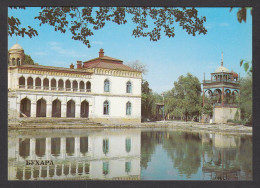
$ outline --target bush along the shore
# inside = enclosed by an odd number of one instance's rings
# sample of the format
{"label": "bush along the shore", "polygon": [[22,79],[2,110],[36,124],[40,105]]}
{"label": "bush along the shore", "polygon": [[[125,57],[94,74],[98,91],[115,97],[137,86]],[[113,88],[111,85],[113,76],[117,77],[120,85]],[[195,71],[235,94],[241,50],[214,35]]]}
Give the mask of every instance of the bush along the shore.
{"label": "bush along the shore", "polygon": [[228,118],[227,123],[231,123],[235,125],[239,125],[252,126],[252,123],[247,120],[235,120],[229,119]]}

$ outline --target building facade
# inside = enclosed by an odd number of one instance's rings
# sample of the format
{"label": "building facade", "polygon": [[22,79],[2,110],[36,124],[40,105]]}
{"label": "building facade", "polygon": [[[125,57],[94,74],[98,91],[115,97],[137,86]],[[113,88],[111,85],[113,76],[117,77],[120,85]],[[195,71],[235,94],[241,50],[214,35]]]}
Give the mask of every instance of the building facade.
{"label": "building facade", "polygon": [[111,121],[111,120],[120,121],[141,121],[141,85],[142,73],[123,64],[123,61],[113,58],[104,55],[103,49],[101,49],[97,58],[85,62],[77,61],[76,68],[72,63],[69,68],[49,66],[35,65],[28,65],[24,64],[24,50],[19,44],[15,44],[9,51],[8,82],[8,102],[9,118],[13,117],[28,118],[44,117],[51,118],[88,118],[98,122]]}

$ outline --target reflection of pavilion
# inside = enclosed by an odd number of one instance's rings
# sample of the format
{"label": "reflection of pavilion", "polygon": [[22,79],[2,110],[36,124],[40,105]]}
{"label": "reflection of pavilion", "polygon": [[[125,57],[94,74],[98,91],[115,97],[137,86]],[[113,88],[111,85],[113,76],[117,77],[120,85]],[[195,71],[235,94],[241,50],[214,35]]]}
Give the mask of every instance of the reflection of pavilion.
{"label": "reflection of pavilion", "polygon": [[[105,130],[101,131],[68,131],[60,136],[60,134],[53,134],[46,132],[44,136],[39,136],[28,133],[24,135],[15,137],[10,133],[8,142],[9,142],[8,158],[9,160],[8,170],[9,170],[8,176],[9,180],[19,179],[38,180],[90,179],[140,179],[140,130],[127,130],[122,135],[122,130],[118,131],[114,130]],[[26,160],[52,160],[54,165],[39,166],[35,165],[25,165]]]}
{"label": "reflection of pavilion", "polygon": [[[240,145],[240,140],[233,136],[230,136],[218,134],[206,134],[202,136],[202,144],[205,145],[212,143],[212,150],[204,151],[203,152],[203,165],[202,169],[204,174],[208,174],[210,175],[212,180],[236,180],[240,179],[241,173],[240,165],[237,162],[237,149]],[[207,149],[211,147],[206,147]]]}

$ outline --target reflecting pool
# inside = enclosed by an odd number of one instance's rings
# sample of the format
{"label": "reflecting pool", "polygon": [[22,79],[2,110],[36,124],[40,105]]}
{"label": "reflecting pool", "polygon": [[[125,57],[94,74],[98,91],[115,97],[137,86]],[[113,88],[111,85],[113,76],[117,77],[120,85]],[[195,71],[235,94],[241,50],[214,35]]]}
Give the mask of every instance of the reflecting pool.
{"label": "reflecting pool", "polygon": [[8,179],[11,180],[120,180],[252,180],[252,136],[248,135],[227,135],[218,133],[200,132],[188,132],[167,128],[169,129],[81,129],[57,130],[49,129],[9,130],[8,135]]}

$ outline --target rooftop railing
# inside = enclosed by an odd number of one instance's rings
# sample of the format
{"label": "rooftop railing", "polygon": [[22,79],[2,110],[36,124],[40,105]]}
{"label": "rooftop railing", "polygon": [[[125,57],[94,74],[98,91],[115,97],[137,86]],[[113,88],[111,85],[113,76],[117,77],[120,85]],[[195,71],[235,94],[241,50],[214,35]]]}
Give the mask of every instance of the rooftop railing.
{"label": "rooftop railing", "polygon": [[239,84],[240,82],[241,81],[231,80],[224,80],[218,79],[216,80],[203,80],[203,83],[232,83]]}
{"label": "rooftop railing", "polygon": [[67,91],[72,92],[70,91],[77,92],[91,92],[91,89],[87,88],[88,89],[78,88],[72,88],[56,87],[41,86],[23,85],[19,85],[19,88],[22,89],[28,89],[43,90],[59,91]]}

